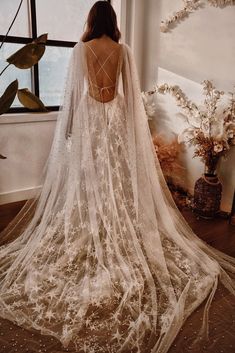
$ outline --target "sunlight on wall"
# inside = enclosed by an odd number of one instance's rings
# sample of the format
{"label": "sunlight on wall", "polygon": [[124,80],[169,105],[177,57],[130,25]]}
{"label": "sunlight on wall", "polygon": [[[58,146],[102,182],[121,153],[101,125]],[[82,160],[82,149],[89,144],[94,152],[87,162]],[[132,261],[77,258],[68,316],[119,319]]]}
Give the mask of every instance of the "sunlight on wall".
{"label": "sunlight on wall", "polygon": [[[178,84],[191,100],[197,103],[203,102],[204,98],[201,87],[201,82],[206,79],[212,79],[217,88],[226,92],[232,90],[235,83],[235,68],[234,64],[235,50],[235,6],[231,6],[221,9],[208,6],[195,12],[188,18],[178,24],[171,32],[165,33],[161,33],[160,42],[160,54],[159,63],[151,62],[155,67],[160,66],[159,73],[159,83],[163,83]],[[158,103],[158,109],[155,120],[157,131],[163,131],[168,134],[181,132],[185,126],[178,116],[180,110],[171,96],[159,96],[157,101]],[[235,148],[233,148],[226,161],[221,160],[219,175],[223,184],[223,189],[222,209],[229,212],[231,208],[232,199],[235,186]],[[193,154],[193,148],[187,148],[184,154],[183,158],[187,176],[186,188],[191,192],[193,192],[194,183],[204,171],[203,163],[197,158],[192,158]],[[161,0],[161,18],[164,19],[182,6],[182,0]],[[154,40],[154,32],[151,39]]]}

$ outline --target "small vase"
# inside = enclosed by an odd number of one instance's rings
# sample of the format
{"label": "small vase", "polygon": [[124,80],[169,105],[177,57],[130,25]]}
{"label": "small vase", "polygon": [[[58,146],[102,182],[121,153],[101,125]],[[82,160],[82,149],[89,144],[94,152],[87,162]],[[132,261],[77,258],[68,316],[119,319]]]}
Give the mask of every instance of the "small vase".
{"label": "small vase", "polygon": [[204,175],[196,181],[194,189],[194,210],[200,217],[207,218],[213,218],[217,215],[220,210],[220,206],[222,194],[222,185],[216,173],[216,169],[208,169],[206,166]]}
{"label": "small vase", "polygon": [[219,156],[210,156],[207,160],[206,158],[204,170],[204,174],[210,176],[216,176],[217,174],[217,168],[219,160]]}

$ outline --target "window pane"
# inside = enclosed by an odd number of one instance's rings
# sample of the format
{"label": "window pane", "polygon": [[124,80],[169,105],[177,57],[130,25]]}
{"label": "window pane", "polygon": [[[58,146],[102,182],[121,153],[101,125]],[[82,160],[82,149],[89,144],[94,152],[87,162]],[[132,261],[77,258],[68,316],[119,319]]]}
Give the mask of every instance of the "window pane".
{"label": "window pane", "polygon": [[48,38],[58,40],[73,41],[78,42],[84,30],[84,26],[87,18],[88,13],[91,7],[96,1],[92,0],[36,0],[38,34],[48,32]]}
{"label": "window pane", "polygon": [[[27,37],[31,36],[30,25],[29,21],[28,0],[24,0],[21,6],[20,10],[14,23],[9,33],[9,35],[14,36],[18,36]],[[20,3],[20,0],[0,0],[0,9],[1,7],[0,16],[0,33],[1,35],[5,35],[15,15],[17,10]]]}
{"label": "window pane", "polygon": [[[31,71],[30,69],[24,70],[19,69],[12,65],[10,65],[2,75],[0,78],[0,95],[3,95],[2,94],[10,83],[16,79],[18,79],[19,83],[19,88],[27,88],[31,91]],[[0,55],[0,72],[5,68],[7,64],[6,59],[21,47],[24,45],[20,44],[4,43],[3,47],[1,48]],[[16,98],[12,106],[13,107],[15,107],[22,106],[16,96]]]}
{"label": "window pane", "polygon": [[51,47],[47,47],[44,55],[39,63],[39,76],[40,94],[40,98],[44,104],[52,106],[61,104],[62,95],[64,88],[64,83],[68,65],[72,50],[72,48]]}

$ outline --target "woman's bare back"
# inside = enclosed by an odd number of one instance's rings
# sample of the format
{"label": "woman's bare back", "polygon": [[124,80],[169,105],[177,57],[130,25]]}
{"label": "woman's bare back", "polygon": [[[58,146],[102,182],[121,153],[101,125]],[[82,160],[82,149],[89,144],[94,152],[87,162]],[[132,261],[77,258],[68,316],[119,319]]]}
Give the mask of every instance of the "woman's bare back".
{"label": "woman's bare back", "polygon": [[102,102],[106,102],[110,101],[115,97],[116,93],[116,84],[117,78],[119,74],[119,66],[121,49],[121,45],[106,36],[102,36],[101,38],[90,40],[92,41],[85,42],[88,70],[89,92],[91,96],[97,100]]}

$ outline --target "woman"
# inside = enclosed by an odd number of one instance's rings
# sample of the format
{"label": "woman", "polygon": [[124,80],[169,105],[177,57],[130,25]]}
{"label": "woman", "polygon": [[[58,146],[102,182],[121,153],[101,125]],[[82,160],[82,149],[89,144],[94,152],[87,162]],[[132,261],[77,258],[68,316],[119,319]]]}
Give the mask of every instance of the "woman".
{"label": "woman", "polygon": [[235,285],[224,269],[234,275],[235,269],[235,260],[209,247],[195,236],[177,210],[166,185],[156,158],[141,97],[137,74],[133,58],[128,46],[119,42],[120,36],[113,7],[107,2],[98,0],[89,13],[86,32],[73,50],[65,93],[64,104],[59,116],[52,148],[47,165],[42,189],[36,204],[25,207],[18,217],[4,232],[4,241],[15,240],[0,248],[1,281],[0,298],[1,316],[25,328],[39,330],[44,334],[52,335],[59,339],[66,348],[72,342],[80,352],[167,352],[179,330],[189,315],[206,299],[203,327],[206,331],[208,310],[219,280],[235,294]]}

